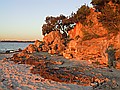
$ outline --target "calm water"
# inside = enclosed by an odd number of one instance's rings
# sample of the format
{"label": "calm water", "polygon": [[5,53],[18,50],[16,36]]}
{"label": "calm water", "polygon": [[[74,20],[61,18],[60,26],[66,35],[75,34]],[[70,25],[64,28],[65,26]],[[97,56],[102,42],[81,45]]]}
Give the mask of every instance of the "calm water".
{"label": "calm water", "polygon": [[0,42],[0,53],[2,53],[8,50],[18,50],[19,48],[23,49],[29,45],[30,44],[34,44],[32,43],[25,43],[11,42]]}

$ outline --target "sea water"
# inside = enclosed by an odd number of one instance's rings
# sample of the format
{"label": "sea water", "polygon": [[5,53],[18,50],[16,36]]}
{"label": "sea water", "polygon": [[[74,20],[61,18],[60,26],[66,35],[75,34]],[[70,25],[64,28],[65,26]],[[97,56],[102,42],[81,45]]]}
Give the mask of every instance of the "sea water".
{"label": "sea water", "polygon": [[15,51],[19,49],[23,49],[22,50],[30,44],[34,44],[32,43],[30,43],[26,42],[28,43],[24,42],[26,43],[22,42],[0,42],[0,53],[4,53],[9,50],[14,50]]}

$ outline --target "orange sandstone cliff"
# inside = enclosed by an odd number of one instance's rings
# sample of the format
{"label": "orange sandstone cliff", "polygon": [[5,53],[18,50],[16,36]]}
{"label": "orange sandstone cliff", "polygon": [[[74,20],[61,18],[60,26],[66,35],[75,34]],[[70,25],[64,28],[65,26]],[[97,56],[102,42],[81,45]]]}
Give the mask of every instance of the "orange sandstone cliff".
{"label": "orange sandstone cliff", "polygon": [[103,64],[107,65],[107,59],[108,61],[107,55],[105,52],[107,48],[110,44],[113,44],[115,49],[117,50],[116,53],[116,61],[117,59],[116,67],[120,69],[120,31],[116,34],[111,33],[109,34],[107,29],[102,26],[102,23],[99,22],[97,16],[102,13],[98,12],[95,12],[94,9],[91,9],[91,12],[89,16],[87,16],[86,23],[82,24],[80,22],[76,24],[76,25],[73,29],[68,32],[69,38],[67,39],[63,38],[62,34],[58,31],[53,31],[48,34],[44,37],[42,42],[38,40],[32,45],[30,45],[26,48],[20,53],[16,55],[14,55],[14,58],[18,58],[17,59],[24,56],[25,55],[25,57],[29,58],[29,56],[25,53],[31,53],[38,52],[42,51],[47,52],[51,54],[56,54],[63,55],[65,58],[70,59],[75,58],[73,59],[82,60],[86,60],[90,62],[91,63]]}
{"label": "orange sandstone cliff", "polygon": [[[116,56],[117,62],[120,62],[119,60],[120,58],[120,32],[117,32],[119,33],[115,35],[111,33],[112,34],[109,34],[107,29],[103,27],[101,23],[98,21],[97,16],[102,13],[96,12],[94,12],[94,9],[91,9],[91,14],[87,17],[87,21],[86,25],[82,25],[81,23],[77,23],[75,27],[73,27],[75,28],[71,30],[67,33],[69,33],[69,38],[70,36],[71,40],[67,45],[68,48],[65,51],[65,53],[72,55],[73,57],[79,60],[88,60],[92,62],[92,63],[96,62],[100,64],[106,64],[107,66],[107,59],[108,61],[107,54],[105,52],[107,48],[110,44],[113,44],[115,49],[117,49],[116,54]],[[117,67],[118,66],[120,66],[120,64],[117,63]]]}

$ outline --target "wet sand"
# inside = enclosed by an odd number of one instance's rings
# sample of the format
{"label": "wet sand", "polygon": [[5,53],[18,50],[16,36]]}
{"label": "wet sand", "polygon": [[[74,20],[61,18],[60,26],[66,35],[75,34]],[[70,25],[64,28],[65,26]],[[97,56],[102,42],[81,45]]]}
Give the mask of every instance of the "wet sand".
{"label": "wet sand", "polygon": [[11,54],[0,54],[0,60],[3,60],[1,59],[12,57],[14,53],[9,53]]}

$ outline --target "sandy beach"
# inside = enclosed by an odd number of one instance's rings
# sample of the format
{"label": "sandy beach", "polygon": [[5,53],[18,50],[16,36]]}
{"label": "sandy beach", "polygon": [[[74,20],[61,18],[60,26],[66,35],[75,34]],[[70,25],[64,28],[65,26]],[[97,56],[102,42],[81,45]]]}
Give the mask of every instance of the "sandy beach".
{"label": "sandy beach", "polygon": [[[62,82],[58,82],[48,79],[46,79],[42,77],[38,74],[32,74],[30,70],[35,66],[33,65],[19,64],[15,64],[14,62],[9,60],[9,59],[4,60],[0,60],[0,90],[114,90],[119,90],[120,88],[120,70],[112,69],[106,68],[108,67],[94,66],[94,67],[88,63],[84,61],[77,61],[73,59],[71,60],[67,60],[60,56],[51,56],[52,60],[63,60],[64,62],[65,63],[58,67],[63,67],[75,66],[84,67],[85,71],[86,70],[85,74],[88,75],[90,75],[91,72],[97,75],[97,74],[101,74],[102,76],[102,78],[107,78],[106,80],[107,82],[101,84],[94,88],[92,85],[93,84],[95,85],[95,83],[93,83],[92,82],[91,86],[83,86],[75,84]],[[11,54],[9,55],[4,55],[1,57],[6,57],[11,56]],[[39,55],[44,54],[46,53],[38,53],[35,55]],[[49,56],[47,53],[46,56]]]}
{"label": "sandy beach", "polygon": [[[57,82],[50,80],[42,78],[40,75],[36,74],[32,74],[30,71],[30,69],[34,67],[34,66],[22,64],[16,64],[12,61],[6,60],[7,61],[1,60],[0,61],[0,77],[1,75],[0,79],[1,83],[0,81],[0,90],[74,90],[72,89],[77,90],[92,90],[92,87],[88,86],[86,86],[86,87],[73,84],[68,84]],[[11,56],[11,54],[7,55],[6,54],[4,55],[2,54],[1,56],[5,58],[6,57]]]}

